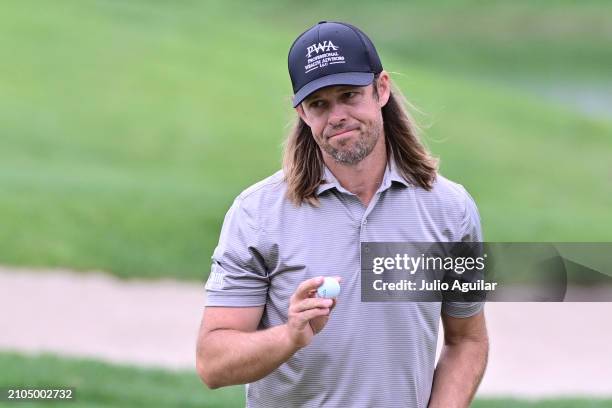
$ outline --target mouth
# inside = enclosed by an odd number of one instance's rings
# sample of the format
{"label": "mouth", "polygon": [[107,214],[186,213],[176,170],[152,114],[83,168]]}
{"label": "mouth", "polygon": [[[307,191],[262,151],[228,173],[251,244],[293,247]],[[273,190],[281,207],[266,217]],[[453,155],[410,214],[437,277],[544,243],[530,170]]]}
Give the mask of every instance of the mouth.
{"label": "mouth", "polygon": [[337,132],[329,136],[328,139],[330,139],[339,136],[343,136],[347,135],[351,132],[357,129],[356,127],[354,128],[344,129],[344,130]]}

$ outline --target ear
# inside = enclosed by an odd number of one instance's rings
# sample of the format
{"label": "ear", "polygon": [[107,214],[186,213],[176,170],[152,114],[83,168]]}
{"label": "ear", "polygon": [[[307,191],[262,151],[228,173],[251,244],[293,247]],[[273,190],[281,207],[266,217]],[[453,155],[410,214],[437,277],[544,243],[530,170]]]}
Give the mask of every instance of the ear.
{"label": "ear", "polygon": [[310,124],[304,111],[302,107],[302,106],[301,102],[295,109],[300,118],[309,126],[310,126]]}
{"label": "ear", "polygon": [[377,87],[379,97],[378,101],[380,108],[384,107],[387,103],[390,97],[391,85],[389,76],[387,72],[383,70],[379,75],[377,84],[378,88]]}

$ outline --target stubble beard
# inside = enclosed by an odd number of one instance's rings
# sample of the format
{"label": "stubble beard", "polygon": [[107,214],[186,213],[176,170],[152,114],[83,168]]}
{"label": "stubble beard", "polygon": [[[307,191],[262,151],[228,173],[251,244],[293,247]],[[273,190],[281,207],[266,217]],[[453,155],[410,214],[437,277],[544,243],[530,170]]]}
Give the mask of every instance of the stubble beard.
{"label": "stubble beard", "polygon": [[337,143],[340,147],[335,147],[330,144],[328,139],[324,140],[320,147],[338,163],[346,165],[354,165],[360,162],[372,152],[378,140],[381,136],[383,127],[382,123],[376,122],[368,129],[360,133],[358,139],[353,143],[352,138],[340,139]]}

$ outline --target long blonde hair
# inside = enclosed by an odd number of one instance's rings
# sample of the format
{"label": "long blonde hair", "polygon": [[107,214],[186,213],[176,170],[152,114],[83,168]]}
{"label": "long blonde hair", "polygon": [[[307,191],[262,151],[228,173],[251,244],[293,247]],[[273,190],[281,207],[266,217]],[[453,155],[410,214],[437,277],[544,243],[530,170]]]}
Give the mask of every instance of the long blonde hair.
{"label": "long blonde hair", "polygon": [[[420,140],[417,126],[405,107],[407,103],[400,91],[393,86],[388,102],[382,109],[387,156],[389,158],[393,157],[399,172],[410,184],[430,190],[436,177],[438,166],[438,160],[432,156]],[[319,204],[316,193],[317,187],[321,184],[324,165],[321,151],[314,139],[309,126],[298,116],[293,128],[286,138],[283,159],[284,178],[287,184],[287,198],[297,206],[305,202],[315,206]],[[377,76],[374,80],[374,93],[377,98]]]}

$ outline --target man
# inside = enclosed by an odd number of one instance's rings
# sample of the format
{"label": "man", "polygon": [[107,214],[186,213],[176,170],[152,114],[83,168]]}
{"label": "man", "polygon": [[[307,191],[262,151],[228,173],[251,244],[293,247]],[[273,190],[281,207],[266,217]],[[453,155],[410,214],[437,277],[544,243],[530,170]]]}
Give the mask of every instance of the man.
{"label": "man", "polygon": [[[247,384],[247,407],[468,407],[486,367],[488,344],[482,303],[424,302],[362,303],[360,276],[360,251],[362,242],[428,242],[481,241],[479,216],[473,200],[463,188],[436,173],[437,164],[417,138],[412,121],[404,109],[370,39],[356,27],[338,22],[321,22],[299,36],[289,51],[289,69],[294,91],[293,104],[299,117],[296,127],[286,142],[283,170],[247,189],[236,199],[226,216],[207,284],[207,300],[197,346],[197,370],[210,389],[233,384]],[[342,283],[338,301],[314,296],[324,276],[334,276]],[[440,316],[444,327],[445,341],[441,357],[434,372],[436,345]]]}

